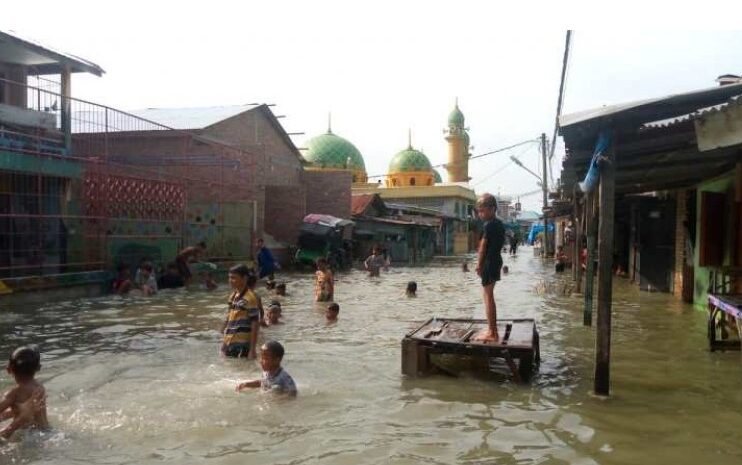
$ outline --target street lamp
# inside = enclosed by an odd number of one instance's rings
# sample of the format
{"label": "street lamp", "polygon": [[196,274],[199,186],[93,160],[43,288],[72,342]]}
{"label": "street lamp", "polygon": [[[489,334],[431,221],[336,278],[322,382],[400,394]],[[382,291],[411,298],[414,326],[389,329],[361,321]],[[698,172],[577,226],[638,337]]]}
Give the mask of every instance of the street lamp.
{"label": "street lamp", "polygon": [[543,256],[546,257],[549,251],[548,242],[548,222],[545,210],[548,205],[548,190],[545,177],[546,175],[546,156],[545,151],[546,143],[544,134],[541,135],[542,147],[542,153],[544,165],[544,178],[527,167],[518,159],[514,156],[510,156],[511,161],[538,179],[538,183],[541,187],[543,192],[543,205],[544,227]]}

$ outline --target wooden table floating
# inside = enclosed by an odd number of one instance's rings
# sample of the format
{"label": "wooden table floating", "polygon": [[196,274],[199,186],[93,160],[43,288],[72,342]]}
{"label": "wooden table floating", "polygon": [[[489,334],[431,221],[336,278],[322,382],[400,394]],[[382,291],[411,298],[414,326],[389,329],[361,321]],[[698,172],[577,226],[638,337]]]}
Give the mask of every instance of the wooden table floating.
{"label": "wooden table floating", "polygon": [[473,341],[472,338],[481,331],[487,329],[487,321],[483,319],[454,319],[433,317],[427,320],[424,324],[407,334],[402,341],[402,373],[409,376],[417,376],[424,375],[431,371],[430,354],[454,354],[486,358],[499,358],[504,360],[516,382],[525,382],[530,379],[536,364],[540,363],[539,337],[534,319],[497,320],[498,334],[500,338],[498,342],[487,342]]}
{"label": "wooden table floating", "polygon": [[708,306],[709,310],[708,331],[708,338],[711,351],[720,350],[740,350],[740,339],[728,340],[727,322],[735,322],[738,334],[742,335],[742,295],[738,294],[708,294]]}

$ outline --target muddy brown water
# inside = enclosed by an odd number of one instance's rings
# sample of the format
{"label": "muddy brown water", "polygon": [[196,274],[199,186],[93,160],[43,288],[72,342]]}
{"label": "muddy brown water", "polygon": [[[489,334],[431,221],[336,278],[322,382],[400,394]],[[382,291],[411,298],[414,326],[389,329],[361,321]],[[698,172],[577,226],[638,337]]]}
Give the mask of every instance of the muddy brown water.
{"label": "muddy brown water", "polygon": [[[483,463],[518,464],[730,464],[742,461],[742,363],[739,352],[710,353],[705,345],[705,312],[679,303],[669,295],[641,293],[621,279],[615,288],[612,376],[613,397],[606,400],[591,397],[595,330],[583,327],[580,297],[564,295],[564,280],[524,249],[519,257],[504,259],[511,271],[496,288],[500,316],[536,318],[541,334],[542,365],[530,386],[463,373],[459,378],[441,377],[406,379],[400,375],[400,340],[406,332],[430,316],[483,318],[480,289],[474,273],[463,274],[457,264],[415,268],[394,268],[377,280],[356,271],[339,275],[335,294],[341,307],[338,324],[326,325],[322,309],[310,303],[313,287],[311,275],[287,275],[290,295],[284,302],[284,325],[268,328],[261,337],[282,341],[287,349],[284,365],[298,383],[300,394],[295,401],[280,400],[254,392],[235,394],[237,381],[260,376],[255,362],[220,359],[217,350],[227,291],[169,291],[150,299],[109,297],[0,311],[0,352],[4,358],[17,345],[37,342],[43,353],[41,378],[47,388],[52,433],[23,435],[14,442],[0,445],[0,463],[69,464],[245,464],[346,464]],[[402,296],[407,281],[418,281],[420,297],[408,300]],[[0,386],[7,389],[11,380],[4,374]]]}

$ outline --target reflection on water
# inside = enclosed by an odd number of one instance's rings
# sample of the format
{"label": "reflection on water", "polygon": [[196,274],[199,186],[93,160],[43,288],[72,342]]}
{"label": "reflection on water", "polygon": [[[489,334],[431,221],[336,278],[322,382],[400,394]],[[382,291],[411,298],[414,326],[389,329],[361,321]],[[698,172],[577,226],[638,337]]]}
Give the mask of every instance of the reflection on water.
{"label": "reflection on water", "polygon": [[[260,375],[255,363],[219,358],[218,345],[226,292],[164,292],[152,299],[111,297],[0,311],[0,353],[7,354],[17,345],[38,342],[43,352],[41,378],[49,393],[49,413],[56,432],[28,435],[18,443],[0,445],[0,463],[277,463],[281,464],[316,463],[341,464],[382,463],[624,464],[628,463],[729,464],[742,457],[742,447],[737,438],[742,427],[739,353],[710,353],[706,350],[704,313],[682,305],[668,295],[640,293],[621,280],[614,293],[613,397],[603,401],[590,396],[594,332],[582,327],[581,297],[569,295],[567,276],[556,277],[526,250],[517,258],[504,257],[511,271],[496,289],[500,317],[535,317],[541,333],[542,365],[531,385],[522,386],[470,376],[405,379],[400,376],[399,348],[402,335],[430,316],[483,318],[479,283],[473,273],[463,274],[457,265],[395,269],[375,280],[359,272],[339,275],[336,292],[341,308],[338,324],[326,325],[322,306],[312,304],[311,275],[288,276],[290,295],[284,300],[284,325],[264,329],[264,336],[281,340],[287,349],[284,365],[297,382],[301,395],[294,401],[277,400],[254,392],[235,394],[236,381]],[[418,299],[402,298],[407,281],[418,281]],[[10,382],[6,375],[0,383],[4,389]]]}

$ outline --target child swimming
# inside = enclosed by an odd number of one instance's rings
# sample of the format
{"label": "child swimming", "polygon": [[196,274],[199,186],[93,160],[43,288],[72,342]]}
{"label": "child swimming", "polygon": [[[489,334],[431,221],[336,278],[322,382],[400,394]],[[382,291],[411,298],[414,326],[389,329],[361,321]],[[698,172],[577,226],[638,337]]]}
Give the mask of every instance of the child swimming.
{"label": "child swimming", "polygon": [[283,347],[278,341],[268,341],[261,347],[260,364],[263,374],[261,379],[248,381],[238,384],[236,389],[238,392],[250,388],[260,388],[265,392],[270,392],[287,395],[292,397],[297,395],[297,389],[294,381],[290,375],[281,367],[281,362],[285,352]]}
{"label": "child swimming", "polygon": [[325,314],[326,318],[328,322],[332,322],[337,321],[340,308],[338,304],[336,303],[331,303],[327,308]]}
{"label": "child swimming", "polygon": [[406,297],[416,297],[417,285],[418,284],[414,281],[410,281],[407,285],[405,293]]}
{"label": "child swimming", "polygon": [[315,285],[315,301],[320,302],[326,302],[334,300],[334,277],[332,272],[329,268],[328,261],[324,258],[319,258],[316,263],[317,267]]}
{"label": "child swimming", "polygon": [[0,421],[12,419],[11,423],[0,431],[0,437],[7,439],[17,430],[30,428],[35,429],[49,429],[45,401],[45,387],[35,379],[35,374],[40,370],[40,353],[35,346],[18,347],[11,355],[5,370],[14,378],[16,385],[7,392],[0,403]]}
{"label": "child swimming", "polygon": [[124,295],[129,293],[129,291],[133,288],[133,284],[131,278],[131,272],[126,264],[120,264],[117,268],[117,278],[113,280],[112,287],[112,291],[120,295]]}
{"label": "child swimming", "polygon": [[276,296],[287,296],[287,287],[286,283],[280,283],[276,285],[275,292]]}
{"label": "child swimming", "polygon": [[148,296],[156,294],[158,290],[157,280],[156,280],[152,264],[148,262],[144,262],[138,270],[135,276],[135,283],[137,288],[141,289],[143,295]]}
{"label": "child swimming", "polygon": [[267,326],[279,325],[284,324],[279,320],[282,312],[280,302],[274,300],[270,304],[267,309],[263,325]]}
{"label": "child swimming", "polygon": [[260,323],[263,317],[262,306],[261,302],[254,290],[257,279],[245,265],[236,265],[229,270],[229,283],[234,291],[230,297],[227,316],[222,330],[223,338],[221,351],[225,356],[234,357],[246,357],[252,360],[256,355],[256,344]]}

